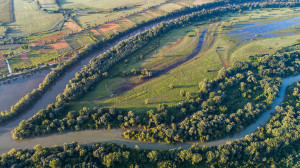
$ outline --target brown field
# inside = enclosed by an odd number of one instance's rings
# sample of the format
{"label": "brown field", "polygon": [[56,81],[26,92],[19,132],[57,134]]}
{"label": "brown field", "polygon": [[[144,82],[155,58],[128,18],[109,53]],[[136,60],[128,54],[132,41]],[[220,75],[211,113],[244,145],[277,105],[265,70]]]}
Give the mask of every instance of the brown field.
{"label": "brown field", "polygon": [[22,54],[20,56],[25,66],[26,67],[31,65],[31,62],[28,57],[26,53]]}
{"label": "brown field", "polygon": [[0,60],[5,59],[1,51],[0,52]]}
{"label": "brown field", "polygon": [[120,22],[127,22],[131,24],[136,24],[134,22],[126,18],[123,18],[118,21]]}
{"label": "brown field", "polygon": [[69,44],[63,39],[55,43],[51,44],[52,47],[56,50],[57,50],[69,47]]}
{"label": "brown field", "polygon": [[67,22],[65,22],[64,26],[76,32],[82,31],[83,29],[73,21],[69,19]]}
{"label": "brown field", "polygon": [[0,60],[0,68],[8,66],[7,65],[5,60]]}
{"label": "brown field", "polygon": [[32,43],[31,45],[34,46],[40,46],[46,44],[44,43],[48,43],[50,42],[64,37],[64,35],[61,31],[60,33],[52,35],[48,37],[45,37]]}
{"label": "brown field", "polygon": [[97,36],[101,36],[99,35],[101,34],[94,29],[90,29],[91,32]]}
{"label": "brown field", "polygon": [[97,28],[103,32],[107,32],[107,31],[115,29],[121,27],[119,25],[113,22],[110,23],[108,23],[100,26]]}
{"label": "brown field", "polygon": [[7,66],[7,64],[5,60],[0,60],[0,67]]}
{"label": "brown field", "polygon": [[225,61],[223,66],[226,67],[230,65],[232,63],[229,61],[226,62]]}

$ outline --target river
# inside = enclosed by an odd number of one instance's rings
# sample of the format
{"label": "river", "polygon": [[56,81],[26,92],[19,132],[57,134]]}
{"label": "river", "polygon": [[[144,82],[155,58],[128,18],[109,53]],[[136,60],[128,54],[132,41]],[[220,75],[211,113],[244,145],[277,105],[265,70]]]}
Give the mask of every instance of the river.
{"label": "river", "polygon": [[13,140],[11,136],[10,131],[16,126],[13,124],[5,129],[2,127],[0,131],[0,153],[8,152],[12,148],[20,149],[27,148],[33,148],[36,144],[40,144],[43,146],[50,147],[54,145],[62,145],[65,143],[71,143],[72,141],[76,141],[80,144],[91,144],[99,142],[106,142],[120,144],[124,144],[130,147],[135,147],[137,144],[140,148],[149,149],[167,149],[178,148],[180,147],[184,149],[188,148],[194,143],[198,143],[202,145],[210,146],[224,144],[228,141],[231,141],[243,138],[245,136],[255,132],[258,127],[266,124],[270,117],[271,113],[275,112],[275,107],[281,104],[284,99],[287,86],[288,86],[297,81],[300,81],[300,73],[299,75],[286,78],[283,78],[282,82],[282,86],[270,109],[262,114],[256,121],[247,127],[242,131],[226,137],[219,140],[210,141],[205,143],[195,142],[171,144],[161,143],[152,143],[133,141],[127,140],[122,137],[124,130],[120,129],[115,129],[107,130],[103,129],[97,130],[88,130],[73,132],[62,133],[44,136],[18,141]]}
{"label": "river", "polygon": [[[89,144],[97,142],[107,142],[127,145],[130,147],[137,145],[142,148],[157,149],[167,149],[180,147],[187,148],[191,146],[191,143],[177,144],[158,144],[138,142],[125,140],[121,137],[123,130],[118,129],[106,130],[96,130],[92,131],[90,130],[57,134],[18,141],[14,141],[11,137],[11,131],[19,124],[21,120],[27,120],[40,110],[46,108],[48,104],[54,103],[57,95],[63,91],[68,81],[74,77],[76,72],[78,72],[84,65],[88,64],[90,59],[97,56],[115,45],[120,41],[128,38],[138,33],[151,28],[158,23],[153,23],[124,36],[117,41],[114,42],[105,46],[100,50],[91,54],[87,57],[83,59],[61,76],[37,102],[37,103],[33,105],[31,109],[13,120],[7,124],[0,127],[0,153],[6,152],[13,148],[21,149],[22,148],[31,148],[37,144],[45,146],[61,145],[64,143],[69,143],[74,140],[82,144]],[[18,100],[33,89],[37,87],[50,70],[44,70],[37,73],[31,77],[23,79],[21,78],[6,85],[0,85],[0,99],[1,103],[0,107],[0,111],[9,109],[9,106],[13,105]],[[283,79],[282,88],[275,99],[271,109],[263,114],[257,121],[239,133],[223,138],[223,139],[200,144],[208,146],[223,144],[227,141],[243,138],[245,135],[253,133],[259,125],[264,125],[270,117],[270,113],[274,111],[275,107],[281,103],[284,97],[286,87],[296,81],[300,81],[300,75]],[[276,23],[281,24],[281,21]]]}

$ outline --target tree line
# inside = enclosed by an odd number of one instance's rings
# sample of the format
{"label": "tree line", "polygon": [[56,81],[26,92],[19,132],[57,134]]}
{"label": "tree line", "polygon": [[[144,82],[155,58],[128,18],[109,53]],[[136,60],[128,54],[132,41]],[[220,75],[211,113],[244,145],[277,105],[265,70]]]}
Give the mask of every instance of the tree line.
{"label": "tree line", "polygon": [[107,144],[95,144],[90,146],[80,145],[75,142],[61,146],[57,146],[48,148],[37,145],[32,149],[27,149],[21,150],[11,149],[8,153],[0,155],[0,167],[50,167],[54,168],[85,167],[128,167],[132,168],[147,167],[170,168],[199,166],[216,167],[268,167],[272,168],[277,167],[300,167],[300,141],[299,122],[300,110],[299,106],[300,98],[300,84],[298,83],[290,87],[287,92],[287,96],[282,106],[276,107],[276,112],[265,126],[259,128],[255,133],[248,135],[243,139],[229,142],[223,145],[208,147],[197,144],[193,144],[191,148],[184,150],[180,149],[162,150],[150,150],[140,149],[137,145],[134,150],[123,145]]}

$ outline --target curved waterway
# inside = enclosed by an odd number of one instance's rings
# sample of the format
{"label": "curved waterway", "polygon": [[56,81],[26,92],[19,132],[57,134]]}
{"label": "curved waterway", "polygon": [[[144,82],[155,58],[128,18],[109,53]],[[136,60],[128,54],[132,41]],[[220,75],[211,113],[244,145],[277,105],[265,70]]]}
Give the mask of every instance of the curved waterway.
{"label": "curved waterway", "polygon": [[[51,135],[45,136],[19,141],[14,141],[11,137],[10,130],[15,126],[12,124],[13,127],[7,126],[6,129],[1,128],[2,134],[0,131],[0,153],[8,152],[12,148],[20,149],[27,148],[33,148],[36,144],[40,144],[43,146],[50,147],[54,145],[62,145],[65,143],[71,143],[72,141],[76,141],[80,144],[93,144],[99,142],[106,142],[120,144],[124,144],[130,147],[135,147],[137,144],[140,148],[149,149],[167,149],[178,148],[180,147],[184,149],[189,148],[193,143],[197,143],[199,142],[187,143],[168,144],[162,143],[152,143],[132,141],[122,138],[122,133],[125,131],[121,129],[103,130],[105,129],[97,130],[87,130],[75,132],[70,132]],[[257,120],[242,131],[226,137],[221,139],[199,144],[209,146],[225,144],[227,141],[231,141],[243,138],[245,136],[255,132],[258,127],[266,124],[273,112],[275,112],[275,107],[281,104],[284,99],[286,91],[287,86],[288,86],[295,82],[300,81],[300,73],[299,75],[286,78],[283,78],[282,82],[282,86],[270,109],[262,114]]]}

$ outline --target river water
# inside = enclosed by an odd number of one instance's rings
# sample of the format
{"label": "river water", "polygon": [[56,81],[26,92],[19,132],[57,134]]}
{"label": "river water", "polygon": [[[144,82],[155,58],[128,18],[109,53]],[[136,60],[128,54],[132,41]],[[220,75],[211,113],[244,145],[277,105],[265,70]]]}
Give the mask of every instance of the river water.
{"label": "river water", "polygon": [[[104,130],[105,129],[97,130],[87,130],[75,132],[70,132],[38,137],[19,141],[14,141],[11,137],[10,130],[14,127],[8,127],[5,129],[1,129],[0,136],[0,153],[8,152],[12,148],[20,149],[27,148],[33,148],[36,144],[40,144],[43,146],[50,147],[54,145],[62,145],[65,143],[71,143],[72,141],[76,141],[80,144],[91,144],[99,142],[106,142],[120,144],[124,144],[130,147],[135,147],[137,144],[140,148],[149,149],[167,149],[178,148],[180,147],[184,149],[188,148],[192,145],[191,141],[190,143],[164,144],[166,143],[152,143],[133,141],[127,140],[122,137],[124,130],[120,129]],[[293,83],[300,80],[300,73],[299,75],[286,78],[283,78],[282,82],[282,86],[270,109],[262,114],[256,121],[247,127],[242,131],[226,137],[219,140],[216,140],[204,143],[199,143],[201,145],[211,146],[224,144],[228,141],[231,141],[243,138],[245,136],[255,132],[258,127],[266,124],[270,117],[273,112],[275,112],[275,107],[281,104],[285,96],[286,88]],[[199,142],[192,142],[197,143]]]}
{"label": "river water", "polygon": [[[11,131],[19,124],[21,120],[27,120],[40,110],[46,108],[48,104],[54,103],[57,95],[63,91],[68,81],[74,77],[76,72],[78,72],[84,65],[88,64],[90,59],[97,56],[115,45],[120,41],[128,38],[138,33],[151,28],[158,23],[153,23],[129,34],[112,43],[102,47],[102,49],[91,54],[87,57],[81,60],[81,61],[71,68],[55,82],[45,94],[33,105],[31,109],[13,120],[7,124],[0,127],[0,153],[6,152],[13,148],[21,149],[22,148],[32,148],[35,144],[40,144],[44,146],[62,145],[64,143],[69,143],[74,140],[82,144],[89,144],[97,142],[107,142],[121,144],[125,144],[131,147],[137,145],[142,148],[157,149],[168,149],[178,147],[187,148],[191,146],[191,143],[179,144],[158,144],[138,142],[130,141],[126,140],[121,137],[123,130],[118,129],[106,130],[97,130],[91,131],[91,130],[58,134],[41,137],[19,141],[14,141],[11,137]],[[49,72],[51,70],[44,70],[37,73],[31,77],[23,79],[21,78],[6,85],[1,85],[0,88],[0,111],[9,109],[9,106],[14,104],[22,97],[33,89],[38,87],[38,85]],[[282,102],[285,92],[286,87],[296,81],[300,81],[300,75],[283,79],[282,89],[281,89],[272,106],[272,109],[267,112],[263,113],[261,117],[254,123],[241,132],[222,139],[200,144],[208,146],[223,144],[227,141],[239,139],[255,131],[259,125],[263,125],[268,121],[271,112],[273,112],[276,106]],[[278,24],[282,24],[282,22],[274,22]],[[262,25],[256,25],[263,29]],[[242,25],[240,29],[244,28]],[[271,31],[275,31],[273,28]]]}

